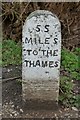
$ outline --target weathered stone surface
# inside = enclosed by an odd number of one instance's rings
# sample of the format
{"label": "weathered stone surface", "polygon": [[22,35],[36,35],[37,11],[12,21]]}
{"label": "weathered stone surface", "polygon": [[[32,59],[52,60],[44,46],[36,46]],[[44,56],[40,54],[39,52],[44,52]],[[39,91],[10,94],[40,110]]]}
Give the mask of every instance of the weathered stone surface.
{"label": "weathered stone surface", "polygon": [[22,69],[23,89],[23,95],[24,99],[37,99],[48,100],[52,100],[56,101],[58,100],[59,84],[60,61],[61,51],[61,28],[60,23],[58,19],[55,15],[48,11],[40,10],[38,10],[29,15],[29,16],[25,22],[24,26],[23,27],[23,46],[22,44],[23,50],[23,62]]}

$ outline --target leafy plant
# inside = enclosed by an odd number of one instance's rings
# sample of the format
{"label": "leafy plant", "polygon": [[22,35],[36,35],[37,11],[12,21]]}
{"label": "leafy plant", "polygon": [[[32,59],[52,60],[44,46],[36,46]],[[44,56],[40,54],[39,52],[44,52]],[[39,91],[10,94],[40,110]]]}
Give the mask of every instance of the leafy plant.
{"label": "leafy plant", "polygon": [[76,107],[80,106],[80,96],[78,94],[76,95],[73,94],[73,89],[74,87],[73,80],[77,82],[77,80],[80,80],[79,69],[79,58],[78,54],[79,56],[78,51],[79,53],[80,49],[76,48],[74,52],[71,52],[66,49],[63,49],[62,52],[62,57],[61,66],[65,73],[66,72],[68,73],[66,74],[61,76],[60,85],[60,94],[59,98],[60,102],[67,106],[76,106]]}
{"label": "leafy plant", "polygon": [[62,50],[62,61],[61,65],[63,66],[64,70],[68,71],[70,75],[71,78],[74,79],[72,78],[79,80],[80,79],[78,75],[79,75],[79,56],[76,54],[74,54],[77,53],[78,49],[77,47],[77,51],[75,51],[75,53],[71,52],[65,49]]}
{"label": "leafy plant", "polygon": [[63,76],[61,78],[60,85],[60,89],[61,93],[59,97],[60,102],[67,106],[68,104],[69,106],[69,101],[72,97],[73,84],[70,80],[69,77]]}
{"label": "leafy plant", "polygon": [[14,65],[12,64],[16,65],[21,64],[21,57],[22,59],[21,55],[22,57],[21,52],[21,48],[22,48],[20,44],[21,43],[16,43],[15,41],[11,40],[4,40],[2,44],[2,65],[7,65],[11,64]]}

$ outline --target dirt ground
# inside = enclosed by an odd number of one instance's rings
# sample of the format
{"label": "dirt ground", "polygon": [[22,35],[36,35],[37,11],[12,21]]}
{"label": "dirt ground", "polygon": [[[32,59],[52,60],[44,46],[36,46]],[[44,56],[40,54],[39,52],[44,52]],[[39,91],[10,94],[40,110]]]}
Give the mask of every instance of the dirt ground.
{"label": "dirt ground", "polygon": [[4,82],[3,85],[3,98],[2,96],[3,100],[2,99],[3,103],[3,118],[17,118],[15,117],[20,118],[79,118],[78,111],[73,110],[70,108],[65,108],[62,106],[58,105],[58,106],[54,111],[54,107],[52,102],[48,101],[47,102],[41,101],[30,101],[32,100],[24,102],[22,99],[22,88],[21,84],[18,83],[17,80],[12,80],[14,81]]}
{"label": "dirt ground", "polygon": [[52,101],[47,101],[33,100],[35,101],[30,100],[26,101],[26,102],[22,100],[22,86],[20,82],[19,83],[20,79],[14,79],[16,80],[11,80],[3,82],[2,87],[2,101],[3,107],[2,105],[3,110],[2,113],[2,118],[5,118],[1,120],[6,120],[7,117],[8,119],[9,120],[11,118],[17,118],[14,120],[17,120],[21,118],[23,118],[23,120],[25,120],[25,118],[40,118],[44,119],[51,118],[55,118],[55,119],[59,118],[59,120],[63,120],[64,117],[64,120],[68,120],[68,119],[70,120],[71,118],[75,120],[79,120],[80,117],[79,112],[78,110],[74,108],[75,109],[70,108],[66,108],[59,104],[57,105],[59,106],[55,107],[54,106]]}

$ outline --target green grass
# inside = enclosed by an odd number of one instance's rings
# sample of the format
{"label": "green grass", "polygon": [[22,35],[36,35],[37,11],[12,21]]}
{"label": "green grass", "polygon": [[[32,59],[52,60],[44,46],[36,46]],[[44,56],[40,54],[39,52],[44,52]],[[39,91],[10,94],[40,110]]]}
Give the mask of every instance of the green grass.
{"label": "green grass", "polygon": [[78,48],[76,48],[74,52],[71,52],[66,49],[63,49],[62,52],[62,56],[61,54],[62,58],[61,63],[61,67],[63,67],[66,72],[67,70],[70,75],[69,77],[73,79],[80,80],[79,71],[79,51],[80,49]]}
{"label": "green grass", "polygon": [[63,49],[61,53],[62,53],[61,57],[62,55],[61,63],[61,67],[64,71],[66,74],[61,76],[60,83],[60,94],[59,98],[60,102],[67,106],[71,106],[80,107],[80,95],[76,94],[78,95],[74,95],[73,92],[74,83],[72,82],[75,81],[77,83],[80,79],[79,69],[80,70],[79,64],[79,60],[80,48],[76,48],[73,52],[68,51],[70,50],[64,49]]}
{"label": "green grass", "polygon": [[22,51],[22,47],[20,43],[16,43],[15,41],[11,40],[4,40],[2,43],[2,64],[3,66],[10,65],[17,65],[21,64],[21,63],[22,59],[21,61]]}

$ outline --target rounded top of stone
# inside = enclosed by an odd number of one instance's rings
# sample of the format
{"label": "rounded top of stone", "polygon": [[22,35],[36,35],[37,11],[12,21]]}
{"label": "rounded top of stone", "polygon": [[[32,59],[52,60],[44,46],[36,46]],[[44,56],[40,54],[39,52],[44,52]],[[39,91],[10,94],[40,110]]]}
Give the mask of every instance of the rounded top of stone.
{"label": "rounded top of stone", "polygon": [[33,17],[34,16],[46,15],[44,16],[46,17],[48,15],[50,15],[56,18],[57,20],[58,18],[56,15],[49,11],[45,10],[37,10],[33,12],[27,17],[27,20]]}

